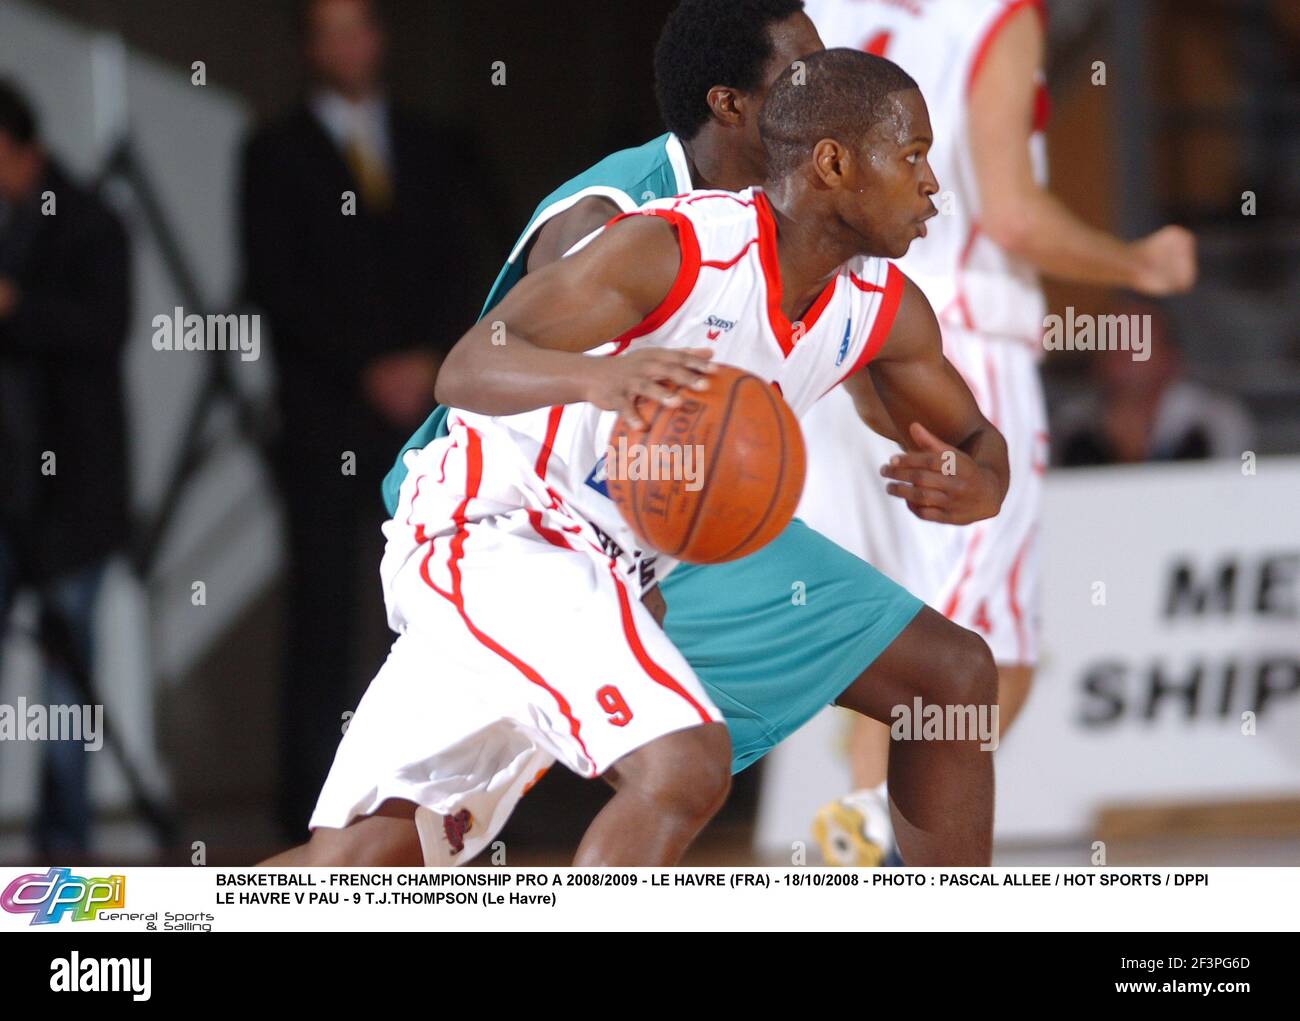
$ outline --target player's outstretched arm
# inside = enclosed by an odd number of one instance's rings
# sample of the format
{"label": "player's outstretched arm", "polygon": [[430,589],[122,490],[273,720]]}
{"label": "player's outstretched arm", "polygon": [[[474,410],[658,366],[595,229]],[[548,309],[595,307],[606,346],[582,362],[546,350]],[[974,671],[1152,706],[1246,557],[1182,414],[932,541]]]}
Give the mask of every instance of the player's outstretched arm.
{"label": "player's outstretched arm", "polygon": [[972,86],[970,101],[970,143],[981,205],[980,226],[997,245],[1026,260],[1047,276],[1076,282],[1127,287],[1153,296],[1189,291],[1196,278],[1195,238],[1186,229],[1171,225],[1131,244],[1087,225],[1034,180],[1029,145],[1038,87],[1035,77],[1043,62],[1044,35],[1039,14],[1029,5],[1011,19],[994,40]]}
{"label": "player's outstretched arm", "polygon": [[943,355],[939,325],[922,291],[908,278],[892,329],[881,349],[866,369],[844,382],[860,408],[870,406],[872,388],[890,419],[897,425],[905,451],[881,468],[881,474],[891,480],[886,491],[907,501],[912,513],[925,520],[964,525],[997,515],[1009,484],[1009,470],[1006,445],[1001,433],[984,417],[964,381]]}
{"label": "player's outstretched arm", "polygon": [[680,253],[673,226],[657,216],[632,216],[613,225],[582,250],[525,276],[489,314],[473,326],[448,353],[438,377],[435,396],[440,403],[481,414],[508,415],[553,405],[587,401],[605,410],[616,410],[635,426],[641,425],[634,401],[639,397],[673,406],[681,400],[666,383],[703,389],[702,374],[712,371],[709,349],[672,350],[653,347],[612,358],[589,357],[583,353],[615,339],[639,324],[667,298],[679,271]]}

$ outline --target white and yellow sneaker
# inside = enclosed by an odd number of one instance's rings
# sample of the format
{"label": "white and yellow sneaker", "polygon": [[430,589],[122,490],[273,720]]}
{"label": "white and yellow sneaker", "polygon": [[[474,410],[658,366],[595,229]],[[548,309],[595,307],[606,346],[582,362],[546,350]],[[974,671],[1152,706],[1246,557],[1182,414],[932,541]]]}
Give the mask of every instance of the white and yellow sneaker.
{"label": "white and yellow sneaker", "polygon": [[812,835],[821,848],[825,862],[829,865],[852,867],[880,867],[893,847],[893,835],[887,800],[879,788],[854,792],[821,807],[814,816]]}

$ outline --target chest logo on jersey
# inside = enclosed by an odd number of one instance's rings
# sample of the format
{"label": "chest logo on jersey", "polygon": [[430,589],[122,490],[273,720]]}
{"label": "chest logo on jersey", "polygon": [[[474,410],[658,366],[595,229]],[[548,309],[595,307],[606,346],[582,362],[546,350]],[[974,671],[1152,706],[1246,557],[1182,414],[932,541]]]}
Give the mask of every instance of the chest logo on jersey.
{"label": "chest logo on jersey", "polygon": [[711,315],[706,318],[706,324],[709,328],[707,335],[709,340],[715,340],[724,332],[728,332],[734,328],[737,322],[726,320],[716,316]]}
{"label": "chest logo on jersey", "polygon": [[837,367],[841,366],[848,353],[850,345],[852,333],[852,321],[850,317],[846,322],[843,338],[839,347],[836,359],[834,364]]}
{"label": "chest logo on jersey", "polygon": [[585,480],[585,484],[603,496],[609,498],[607,483],[608,478],[607,469],[607,456],[602,455]]}

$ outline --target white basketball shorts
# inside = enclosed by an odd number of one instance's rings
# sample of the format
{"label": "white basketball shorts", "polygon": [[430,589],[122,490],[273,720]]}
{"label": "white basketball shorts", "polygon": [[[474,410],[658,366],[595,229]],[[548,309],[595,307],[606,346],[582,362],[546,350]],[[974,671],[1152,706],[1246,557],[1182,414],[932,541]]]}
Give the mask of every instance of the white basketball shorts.
{"label": "white basketball shorts", "polygon": [[[489,504],[477,481],[503,471],[490,460],[511,458],[515,452],[489,446],[460,426],[449,436],[406,456],[412,460],[395,517],[384,525],[387,543],[381,571],[390,624],[398,634],[387,660],[368,688],[344,735],[309,825],[340,828],[392,798],[413,801],[426,864],[443,865],[466,862],[490,843],[530,785],[556,760],[585,777],[597,777],[625,755],[665,734],[722,718],[689,666],[599,547],[589,526],[560,507],[496,507],[500,513],[481,513]],[[466,521],[466,505],[480,510]]]}

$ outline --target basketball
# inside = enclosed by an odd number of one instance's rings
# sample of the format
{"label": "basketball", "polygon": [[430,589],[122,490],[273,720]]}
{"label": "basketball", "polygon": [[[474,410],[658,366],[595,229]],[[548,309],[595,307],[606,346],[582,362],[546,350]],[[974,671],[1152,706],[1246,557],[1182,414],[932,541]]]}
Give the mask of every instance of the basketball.
{"label": "basketball", "polygon": [[611,431],[607,464],[609,494],[633,532],[652,548],[686,562],[705,564],[734,560],[760,549],[790,522],[803,489],[806,451],[798,422],[777,389],[756,376],[728,365],[718,365],[706,391],[684,393],[681,405],[671,408],[656,404],[646,429],[632,430],[621,418]]}

